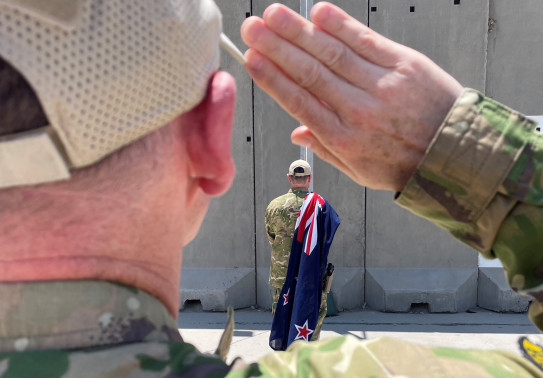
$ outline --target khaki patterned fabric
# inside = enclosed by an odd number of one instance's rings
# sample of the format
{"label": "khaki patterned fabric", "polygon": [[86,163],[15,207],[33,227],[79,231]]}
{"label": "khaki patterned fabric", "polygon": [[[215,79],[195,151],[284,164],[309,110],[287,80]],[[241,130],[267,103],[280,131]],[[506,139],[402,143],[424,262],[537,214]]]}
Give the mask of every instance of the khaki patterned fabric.
{"label": "khaki patterned fabric", "polygon": [[146,293],[131,287],[108,282],[76,281],[64,282],[13,284],[1,284],[0,363],[0,377],[45,377],[49,378],[96,377],[108,378],[133,377],[351,377],[425,376],[430,377],[543,377],[534,365],[518,355],[499,351],[482,351],[422,346],[385,338],[367,341],[350,336],[334,338],[309,343],[297,341],[285,352],[273,352],[251,365],[237,360],[229,367],[218,356],[201,354],[193,346],[182,341],[176,328],[175,321],[160,302]]}
{"label": "khaki patterned fabric", "polygon": [[0,377],[136,377],[224,376],[229,369],[218,357],[200,354],[193,346],[182,341],[175,320],[158,300],[143,291],[116,283],[93,281],[64,281],[66,282],[0,284]]}
{"label": "khaki patterned fabric", "polygon": [[[416,377],[543,377],[542,372],[522,357],[509,352],[470,350],[425,346],[386,338],[371,340],[360,340],[350,335],[308,343],[296,341],[284,352],[271,353],[259,360],[259,368],[263,375],[269,377]],[[241,372],[231,372],[231,377],[242,377]]]}
{"label": "khaki patterned fabric", "polygon": [[486,258],[499,258],[503,264],[509,284],[517,292],[535,297],[528,314],[538,328],[543,330],[543,192],[543,134],[535,132],[535,122],[471,89],[466,89],[448,115],[417,170],[397,199],[398,204],[427,219],[450,232],[456,238],[478,250]]}
{"label": "khaki patterned fabric", "polygon": [[271,255],[270,276],[269,282],[272,287],[281,289],[285,281],[288,267],[293,235],[299,211],[308,192],[304,189],[295,188],[290,190],[285,194],[271,201],[266,210],[265,217],[266,233],[272,249]]}

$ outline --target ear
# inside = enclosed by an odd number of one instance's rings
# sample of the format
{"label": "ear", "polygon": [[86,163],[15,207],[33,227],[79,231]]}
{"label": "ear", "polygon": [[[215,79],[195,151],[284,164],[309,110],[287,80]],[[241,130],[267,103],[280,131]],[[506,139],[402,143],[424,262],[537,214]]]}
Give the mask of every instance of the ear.
{"label": "ear", "polygon": [[211,79],[206,96],[199,105],[187,113],[183,114],[182,132],[188,156],[188,174],[206,194],[212,196],[218,196],[227,191],[231,184],[234,176],[235,168],[231,152],[231,135],[235,104],[235,95],[236,91],[234,79],[231,75],[225,72],[218,72]]}
{"label": "ear", "polygon": [[290,184],[292,184],[292,180],[289,174],[287,172],[286,176]]}

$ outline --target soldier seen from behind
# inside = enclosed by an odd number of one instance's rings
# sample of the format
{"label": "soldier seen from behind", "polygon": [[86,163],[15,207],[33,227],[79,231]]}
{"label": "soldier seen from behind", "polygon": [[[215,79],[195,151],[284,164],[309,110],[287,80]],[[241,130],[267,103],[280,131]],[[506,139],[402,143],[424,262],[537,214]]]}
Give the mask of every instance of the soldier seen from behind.
{"label": "soldier seen from behind", "polygon": [[[272,200],[266,210],[265,217],[266,233],[272,249],[271,253],[270,276],[269,281],[273,291],[272,315],[276,314],[277,306],[282,307],[293,303],[295,296],[292,288],[281,295],[289,271],[289,259],[294,258],[291,254],[295,230],[300,222],[300,211],[308,194],[311,178],[311,168],[308,162],[304,160],[297,160],[292,162],[286,175],[291,187],[287,193]],[[319,339],[322,324],[327,312],[327,291],[329,287],[328,282],[332,278],[326,273],[327,256],[322,256],[321,250],[321,259],[309,268],[319,277],[318,281],[323,284],[312,286],[313,290],[312,297],[316,302],[321,302],[318,306],[318,319],[315,326],[308,328],[308,335],[303,339],[314,341]],[[290,315],[291,309],[288,315],[282,315],[288,324],[291,320]],[[304,301],[304,306],[314,306],[313,302]],[[298,269],[294,272],[291,272],[298,282]],[[337,220],[339,226],[339,219],[331,207],[328,205]],[[298,257],[294,264],[299,264]],[[303,235],[304,229],[298,231]],[[322,293],[318,295],[314,293]]]}

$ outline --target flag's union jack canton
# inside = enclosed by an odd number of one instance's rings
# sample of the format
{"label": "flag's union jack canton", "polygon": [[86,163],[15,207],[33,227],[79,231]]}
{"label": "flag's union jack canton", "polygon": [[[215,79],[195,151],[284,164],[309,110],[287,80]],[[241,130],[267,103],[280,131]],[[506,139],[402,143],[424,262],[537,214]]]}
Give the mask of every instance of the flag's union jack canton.
{"label": "flag's union jack canton", "polygon": [[323,280],[326,268],[328,254],[336,231],[340,223],[339,217],[330,204],[322,197],[315,193],[309,193],[305,198],[297,219],[291,250],[286,278],[273,320],[269,343],[270,347],[275,350],[284,350],[295,340],[302,340],[309,341],[317,323],[319,310],[323,287]]}

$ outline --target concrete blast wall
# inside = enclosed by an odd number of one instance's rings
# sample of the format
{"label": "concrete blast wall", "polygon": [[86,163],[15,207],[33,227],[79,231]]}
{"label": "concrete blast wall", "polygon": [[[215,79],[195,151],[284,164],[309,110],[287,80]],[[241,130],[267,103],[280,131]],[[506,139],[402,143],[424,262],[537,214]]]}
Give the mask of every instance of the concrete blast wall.
{"label": "concrete blast wall", "polygon": [[[476,252],[456,241],[444,231],[393,204],[393,193],[368,190],[355,184],[341,172],[316,157],[314,161],[314,191],[329,199],[342,221],[328,259],[337,267],[331,292],[340,310],[358,308],[365,304],[383,311],[408,311],[413,304],[425,303],[432,312],[457,312],[477,305],[497,311],[524,311],[529,301],[512,293],[506,285],[502,268],[498,266],[479,267]],[[253,83],[242,67],[224,54],[221,67],[232,73],[237,80],[238,96],[232,145],[237,172],[233,187],[225,196],[213,200],[199,235],[184,251],[180,296],[182,306],[199,300],[205,310],[224,310],[228,304],[238,308],[254,305],[271,308],[271,290],[268,284],[270,249],[264,230],[264,212],[269,201],[289,190],[285,175],[291,161],[299,157],[299,147],[290,144],[290,133],[298,124]],[[539,16],[543,13],[543,4],[538,0],[510,1],[506,0],[339,0],[334,2],[359,20],[385,36],[423,52],[466,86],[474,88],[527,114],[543,114],[543,96],[539,95],[543,66],[542,62],[543,32]],[[249,14],[260,15],[272,1],[258,0],[217,0],[224,15],[224,29],[234,42],[244,50],[239,34],[240,25]],[[299,10],[300,0],[282,1],[292,9]]]}

